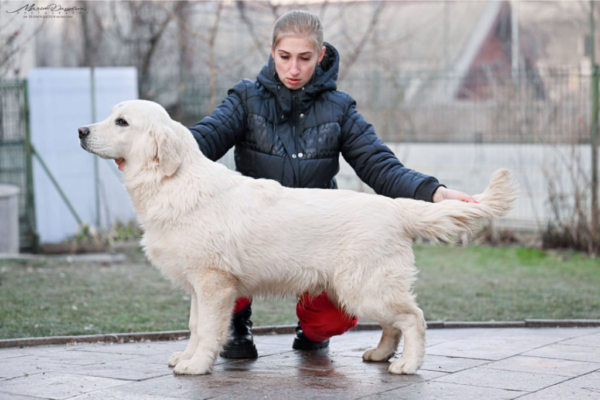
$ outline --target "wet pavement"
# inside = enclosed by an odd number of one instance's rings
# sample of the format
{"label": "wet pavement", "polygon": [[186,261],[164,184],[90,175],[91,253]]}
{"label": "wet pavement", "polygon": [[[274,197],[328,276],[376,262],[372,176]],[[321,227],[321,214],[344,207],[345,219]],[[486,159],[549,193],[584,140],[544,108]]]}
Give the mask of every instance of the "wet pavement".
{"label": "wet pavement", "polygon": [[0,400],[48,399],[149,400],[186,399],[458,399],[600,399],[600,328],[481,328],[477,329],[431,329],[427,331],[427,353],[424,365],[415,376],[394,376],[387,372],[388,363],[367,363],[362,361],[362,352],[378,344],[380,331],[350,332],[340,337],[333,338],[329,349],[307,352],[291,350],[293,335],[256,336],[259,358],[254,360],[228,360],[219,358],[212,374],[203,376],[174,376],[166,361],[172,352],[184,350],[187,341],[149,342],[144,343],[63,345],[0,349]]}

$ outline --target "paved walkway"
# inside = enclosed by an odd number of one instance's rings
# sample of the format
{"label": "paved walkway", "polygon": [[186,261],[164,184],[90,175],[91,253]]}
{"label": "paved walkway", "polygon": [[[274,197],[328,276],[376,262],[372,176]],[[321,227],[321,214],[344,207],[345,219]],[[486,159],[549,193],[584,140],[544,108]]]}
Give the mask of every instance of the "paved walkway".
{"label": "paved walkway", "polygon": [[238,361],[219,359],[212,375],[200,376],[174,376],[166,361],[172,352],[184,349],[186,341],[119,344],[91,344],[0,349],[0,400],[20,400],[37,398],[119,400],[213,399],[448,399],[600,399],[600,328],[522,328],[484,329],[431,329],[427,331],[427,354],[423,368],[415,376],[394,376],[387,372],[388,363],[364,363],[361,357],[363,351],[378,342],[380,331],[353,332],[333,339],[329,349],[312,352],[291,351],[292,335],[257,336],[256,340],[260,355],[259,359]]}

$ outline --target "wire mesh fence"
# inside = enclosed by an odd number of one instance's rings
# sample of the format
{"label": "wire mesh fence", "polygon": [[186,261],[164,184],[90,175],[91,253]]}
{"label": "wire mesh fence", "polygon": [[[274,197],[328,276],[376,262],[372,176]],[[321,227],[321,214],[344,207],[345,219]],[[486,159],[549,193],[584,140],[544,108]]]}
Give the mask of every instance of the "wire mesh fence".
{"label": "wire mesh fence", "polygon": [[2,80],[0,84],[0,183],[16,185],[20,190],[18,197],[20,247],[30,249],[36,246],[35,221],[34,211],[32,202],[33,194],[31,193],[32,185],[28,177],[28,163],[30,163],[26,147],[27,139],[27,123],[25,85],[23,81],[10,81]]}
{"label": "wire mesh fence", "polygon": [[[348,93],[357,101],[357,108],[375,127],[377,134],[386,142],[447,143],[563,143],[589,143],[590,135],[592,73],[577,67],[561,67],[534,73],[525,71],[515,75],[510,72],[487,71],[460,76],[438,71],[423,71],[398,74],[392,77],[375,74],[355,74],[347,77],[337,86]],[[210,113],[208,81],[199,80],[184,83],[178,99],[181,105],[178,118],[191,125]],[[230,86],[220,82],[214,102],[217,106],[225,96]],[[160,95],[154,99],[161,102]]]}
{"label": "wire mesh fence", "polygon": [[545,75],[523,73],[516,76],[506,73],[460,77],[435,72],[412,74],[393,81],[365,80],[344,81],[340,86],[354,96],[358,103],[358,109],[374,123],[380,136],[386,141],[397,142],[480,143],[589,143],[589,126],[591,111],[591,74],[562,69]]}

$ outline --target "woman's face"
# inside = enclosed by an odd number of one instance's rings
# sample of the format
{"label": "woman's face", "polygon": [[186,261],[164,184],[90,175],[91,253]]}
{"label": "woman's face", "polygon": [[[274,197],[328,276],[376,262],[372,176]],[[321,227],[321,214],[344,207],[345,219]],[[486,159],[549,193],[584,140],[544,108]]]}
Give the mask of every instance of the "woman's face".
{"label": "woman's face", "polygon": [[325,47],[322,48],[321,52],[317,52],[307,36],[289,36],[281,39],[275,49],[271,44],[271,50],[275,63],[276,71],[281,82],[288,88],[294,90],[299,89],[307,84],[311,79],[317,64],[323,58],[325,51]]}

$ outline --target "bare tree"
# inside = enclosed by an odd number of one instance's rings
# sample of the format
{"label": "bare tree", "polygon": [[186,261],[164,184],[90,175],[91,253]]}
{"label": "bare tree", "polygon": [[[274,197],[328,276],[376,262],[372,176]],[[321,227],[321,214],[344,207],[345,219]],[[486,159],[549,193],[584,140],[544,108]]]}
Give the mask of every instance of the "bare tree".
{"label": "bare tree", "polygon": [[11,75],[17,77],[20,75],[20,58],[24,53],[27,47],[42,30],[45,25],[46,20],[34,21],[27,20],[26,23],[37,24],[29,33],[24,25],[22,14],[15,12],[17,8],[14,4],[8,1],[2,1],[0,4],[0,22],[0,43],[3,43],[0,47],[0,77],[6,77]]}
{"label": "bare tree", "polygon": [[[81,15],[81,22],[80,26],[83,39],[83,50],[79,64],[80,66],[95,67],[97,63],[98,52],[103,36],[104,31],[100,15],[96,10],[96,8],[90,8],[89,11]],[[78,5],[85,7],[87,2],[81,0]]]}
{"label": "bare tree", "polygon": [[265,57],[269,54],[265,50],[264,36],[260,38],[256,32],[256,29],[252,20],[247,13],[247,1],[241,0],[236,0],[236,5],[241,19],[246,26],[248,30],[256,48],[261,55],[261,56]]}
{"label": "bare tree", "polygon": [[[376,25],[380,15],[384,7],[384,3],[380,0],[375,3],[376,4],[368,26],[363,35],[358,42],[353,46],[354,48],[351,53],[348,59],[341,70],[339,76],[338,81],[342,81],[348,73],[354,64],[358,59],[365,45],[368,41]],[[350,35],[346,36],[353,42]]]}
{"label": "bare tree", "polygon": [[[126,48],[133,49],[134,61],[137,67],[140,86],[141,97],[147,97],[148,93],[152,66],[158,50],[161,39],[165,36],[171,19],[170,14],[179,15],[187,5],[187,1],[180,1],[164,3],[159,2],[131,1],[124,4],[127,14],[125,19],[117,17],[116,3],[112,4],[112,11],[115,22],[114,33]],[[168,10],[167,15],[162,11]]]}
{"label": "bare tree", "polygon": [[[208,72],[209,90],[209,101],[208,107],[211,111],[216,106],[217,96],[217,79],[219,75],[233,68],[246,60],[250,54],[255,52],[260,45],[265,43],[269,35],[258,36],[254,29],[253,24],[245,25],[250,29],[252,27],[254,46],[248,46],[246,50],[240,53],[235,51],[225,51],[218,47],[218,39],[222,26],[226,4],[222,1],[210,3],[204,3],[203,7],[215,6],[210,15],[211,22],[204,24],[188,22],[169,10],[166,9],[168,17],[176,23],[178,27],[194,38],[199,40],[201,43],[194,44],[190,44],[189,50],[197,52],[197,58],[201,60],[207,68]],[[208,15],[206,7],[203,11],[205,17]]]}

